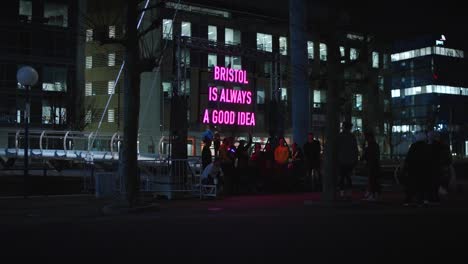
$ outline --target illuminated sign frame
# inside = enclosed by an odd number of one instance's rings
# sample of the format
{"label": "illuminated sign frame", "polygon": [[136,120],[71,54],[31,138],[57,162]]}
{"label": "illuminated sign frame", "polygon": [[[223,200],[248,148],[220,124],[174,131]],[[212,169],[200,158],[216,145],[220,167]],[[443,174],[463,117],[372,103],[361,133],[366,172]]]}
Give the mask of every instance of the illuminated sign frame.
{"label": "illuminated sign frame", "polygon": [[[203,124],[224,125],[232,125],[252,127],[256,125],[255,112],[230,110],[228,109],[212,109],[206,108],[203,113]],[[210,86],[208,89],[208,101],[222,103],[225,105],[253,105],[253,95],[251,90],[240,90],[229,88],[223,88],[221,89],[215,86]],[[224,82],[245,85],[249,84],[246,71],[241,69],[233,69],[215,65],[213,73],[213,79],[216,81],[222,81]]]}

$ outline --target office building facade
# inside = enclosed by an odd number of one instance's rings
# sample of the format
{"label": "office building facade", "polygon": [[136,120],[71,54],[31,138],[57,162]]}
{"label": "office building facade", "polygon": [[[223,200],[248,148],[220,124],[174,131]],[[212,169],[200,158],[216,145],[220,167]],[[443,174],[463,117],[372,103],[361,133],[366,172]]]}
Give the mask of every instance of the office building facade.
{"label": "office building facade", "polygon": [[451,40],[449,36],[439,34],[426,36],[397,42],[392,55],[392,65],[394,73],[392,83],[393,131],[392,143],[396,155],[405,155],[409,146],[413,141],[415,132],[435,130],[441,134],[443,140],[451,146],[453,154],[459,157],[467,155],[468,118],[466,114],[468,110],[468,78],[465,72],[467,61],[465,57],[464,47]]}

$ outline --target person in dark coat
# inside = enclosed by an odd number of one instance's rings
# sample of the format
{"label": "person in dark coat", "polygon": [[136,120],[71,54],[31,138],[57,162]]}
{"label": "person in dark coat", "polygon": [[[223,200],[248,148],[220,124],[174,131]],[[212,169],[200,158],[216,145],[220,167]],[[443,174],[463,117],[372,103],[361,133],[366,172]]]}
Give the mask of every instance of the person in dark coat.
{"label": "person in dark coat", "polygon": [[345,120],[342,125],[342,132],[338,136],[338,147],[337,156],[340,180],[339,179],[340,196],[343,197],[347,196],[348,198],[352,198],[352,181],[351,177],[353,173],[354,169],[358,162],[358,150],[356,137],[351,132],[353,124]]}
{"label": "person in dark coat", "polygon": [[264,147],[262,154],[263,165],[262,170],[262,178],[264,179],[265,185],[265,189],[271,193],[274,189],[274,166],[275,162],[274,157],[274,153],[270,142],[267,142]]}
{"label": "person in dark coat", "polygon": [[376,142],[374,134],[371,132],[366,132],[365,137],[367,145],[364,149],[363,155],[363,159],[366,164],[366,168],[368,176],[368,190],[367,194],[365,198],[366,200],[373,201],[377,200],[381,190],[380,189],[379,179],[380,177],[380,151],[378,143]]}
{"label": "person in dark coat", "polygon": [[436,131],[429,131],[428,134],[428,144],[430,151],[430,161],[428,165],[431,169],[429,171],[430,179],[431,183],[430,183],[428,192],[430,193],[429,198],[429,202],[436,204],[440,203],[439,188],[442,187],[448,186],[448,169],[452,161],[452,158],[449,146],[448,146],[441,141],[439,133]]}
{"label": "person in dark coat", "polygon": [[407,174],[404,182],[406,195],[404,205],[407,206],[412,203],[416,195],[417,202],[421,205],[428,203],[429,194],[428,192],[431,181],[429,169],[431,169],[429,165],[430,159],[430,150],[426,140],[426,132],[421,132],[416,134],[414,143],[410,147],[406,156],[404,166],[404,170]]}
{"label": "person in dark coat", "polygon": [[313,133],[309,132],[307,141],[303,147],[305,162],[305,181],[308,186],[313,186],[313,191],[320,191],[322,186],[321,175],[321,145],[319,141],[315,139]]}
{"label": "person in dark coat", "polygon": [[237,163],[237,167],[236,169],[239,181],[238,182],[238,188],[241,192],[245,192],[248,191],[249,183],[250,182],[249,175],[249,152],[248,152],[252,144],[252,136],[253,135],[249,134],[249,140],[247,144],[244,140],[240,140],[237,149],[236,153]]}
{"label": "person in dark coat", "polygon": [[264,156],[262,151],[261,150],[261,144],[259,143],[255,143],[253,152],[252,153],[250,157],[249,164],[249,169],[250,173],[249,180],[255,187],[254,191],[257,192],[263,192],[264,190],[264,186],[265,182],[263,178],[262,167],[264,166],[264,162],[263,160]]}
{"label": "person in dark coat", "polygon": [[210,149],[212,141],[208,138],[206,136],[204,140],[204,145],[202,151],[202,169],[204,170],[212,161],[212,154]]}

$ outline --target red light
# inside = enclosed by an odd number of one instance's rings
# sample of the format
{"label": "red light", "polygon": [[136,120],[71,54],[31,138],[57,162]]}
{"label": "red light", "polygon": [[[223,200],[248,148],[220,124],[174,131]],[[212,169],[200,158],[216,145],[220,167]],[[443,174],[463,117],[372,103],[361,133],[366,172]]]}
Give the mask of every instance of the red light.
{"label": "red light", "polygon": [[438,79],[438,75],[437,74],[433,74],[433,77],[436,81]]}

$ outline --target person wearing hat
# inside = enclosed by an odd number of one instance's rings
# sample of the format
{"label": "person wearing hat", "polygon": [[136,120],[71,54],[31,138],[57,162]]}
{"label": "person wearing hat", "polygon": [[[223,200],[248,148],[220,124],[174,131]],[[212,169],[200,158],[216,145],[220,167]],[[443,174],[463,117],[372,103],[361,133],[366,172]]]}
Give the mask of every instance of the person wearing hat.
{"label": "person wearing hat", "polygon": [[338,136],[338,158],[339,176],[339,180],[340,196],[343,197],[346,195],[351,197],[351,193],[352,183],[351,176],[354,169],[357,164],[358,160],[358,152],[357,141],[354,135],[351,131],[353,124],[345,120],[342,125],[342,132]]}

